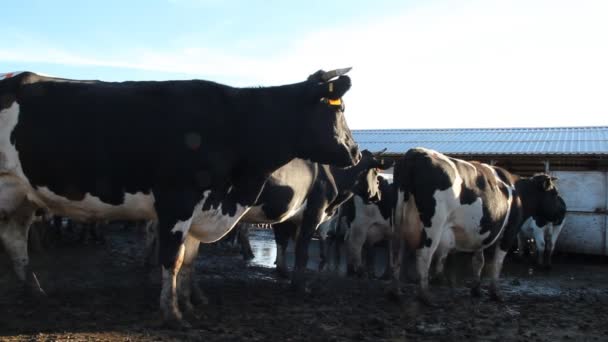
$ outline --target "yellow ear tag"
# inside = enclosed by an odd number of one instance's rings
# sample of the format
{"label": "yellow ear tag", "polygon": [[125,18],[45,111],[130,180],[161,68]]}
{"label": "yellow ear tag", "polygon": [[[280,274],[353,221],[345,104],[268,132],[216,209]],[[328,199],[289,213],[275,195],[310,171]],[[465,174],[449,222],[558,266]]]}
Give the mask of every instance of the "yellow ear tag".
{"label": "yellow ear tag", "polygon": [[338,106],[342,104],[342,103],[341,99],[337,99],[333,100],[334,99],[328,99],[328,103],[329,105]]}

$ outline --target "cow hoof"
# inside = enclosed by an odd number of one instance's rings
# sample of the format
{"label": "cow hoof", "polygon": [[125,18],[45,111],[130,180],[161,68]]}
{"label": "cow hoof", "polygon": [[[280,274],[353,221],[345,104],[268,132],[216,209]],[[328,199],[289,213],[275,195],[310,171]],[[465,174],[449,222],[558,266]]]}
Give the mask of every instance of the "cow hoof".
{"label": "cow hoof", "polygon": [[382,280],[390,280],[392,278],[392,274],[390,272],[386,272],[384,273],[377,279]]}
{"label": "cow hoof", "polygon": [[170,320],[165,320],[163,323],[163,328],[169,329],[172,330],[188,330],[192,328],[192,325],[185,320],[183,319],[172,319]]}
{"label": "cow hoof", "polygon": [[401,302],[402,297],[402,293],[399,287],[400,286],[393,285],[389,285],[385,290],[385,295],[386,295],[388,299],[394,302]]}
{"label": "cow hoof", "polygon": [[279,277],[285,279],[289,279],[289,272],[287,269],[278,267],[276,268],[276,272],[278,276]]}
{"label": "cow hoof", "polygon": [[477,286],[472,287],[470,291],[472,297],[477,298],[481,297],[481,286],[477,285]]}
{"label": "cow hoof", "polygon": [[38,287],[27,286],[25,289],[25,293],[31,298],[38,300],[43,300],[48,298],[47,294],[45,292],[42,288]]}
{"label": "cow hoof", "polygon": [[496,291],[491,291],[490,294],[490,298],[494,301],[499,303],[503,303],[504,302],[504,298],[502,294],[500,292]]}
{"label": "cow hoof", "polygon": [[187,315],[192,315],[194,311],[194,307],[190,300],[184,300],[182,301],[180,301],[179,304],[182,314]]}
{"label": "cow hoof", "polygon": [[194,291],[193,292],[191,295],[191,303],[195,306],[208,305],[209,301],[207,297],[201,291],[197,293],[198,292]]}
{"label": "cow hoof", "polygon": [[254,259],[255,257],[255,255],[251,252],[243,254],[243,259],[246,261],[250,261]]}
{"label": "cow hoof", "polygon": [[420,291],[417,297],[419,301],[423,304],[428,307],[433,307],[436,305],[434,305],[430,295],[428,292],[429,291]]}

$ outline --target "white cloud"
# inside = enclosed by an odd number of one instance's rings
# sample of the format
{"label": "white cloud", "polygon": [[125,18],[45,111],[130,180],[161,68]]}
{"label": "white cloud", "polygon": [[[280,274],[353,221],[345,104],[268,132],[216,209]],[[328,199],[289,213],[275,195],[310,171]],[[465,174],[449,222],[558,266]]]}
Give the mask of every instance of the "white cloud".
{"label": "white cloud", "polygon": [[418,7],[403,13],[392,13],[381,21],[323,30],[294,39],[291,46],[278,47],[263,57],[250,57],[245,53],[229,54],[217,49],[200,47],[196,44],[171,51],[139,49],[108,57],[88,57],[43,46],[11,47],[0,49],[0,60],[18,60],[76,65],[106,66],[155,71],[178,72],[220,81],[237,79],[236,85],[269,85],[300,81],[319,68],[352,66],[353,88],[346,98],[348,119],[352,128],[479,127],[589,125],[605,125],[608,114],[608,46],[605,35],[608,30],[608,3],[603,1],[514,1],[475,1],[465,2],[446,1]]}

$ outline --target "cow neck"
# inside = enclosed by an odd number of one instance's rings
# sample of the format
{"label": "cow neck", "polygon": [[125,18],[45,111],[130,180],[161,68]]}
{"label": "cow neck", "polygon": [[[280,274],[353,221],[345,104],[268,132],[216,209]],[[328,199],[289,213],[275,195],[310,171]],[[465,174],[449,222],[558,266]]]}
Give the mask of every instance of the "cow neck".
{"label": "cow neck", "polygon": [[360,175],[366,168],[361,165],[364,163],[360,162],[356,165],[351,167],[345,168],[341,168],[330,166],[330,170],[335,180],[338,193],[339,197],[340,195],[348,195],[353,193],[353,189]]}
{"label": "cow neck", "polygon": [[522,222],[528,219],[535,211],[537,204],[535,200],[533,195],[534,191],[533,187],[536,186],[530,178],[521,177],[513,175],[515,178],[514,185],[517,195],[521,202],[523,210]]}

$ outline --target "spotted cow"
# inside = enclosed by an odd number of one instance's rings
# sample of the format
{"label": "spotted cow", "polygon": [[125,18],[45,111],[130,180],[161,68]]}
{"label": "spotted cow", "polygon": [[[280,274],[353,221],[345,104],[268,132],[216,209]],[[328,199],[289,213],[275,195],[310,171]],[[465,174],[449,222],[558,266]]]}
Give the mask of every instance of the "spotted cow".
{"label": "spotted cow", "polygon": [[[393,231],[392,221],[394,204],[396,199],[394,188],[392,182],[379,176],[379,186],[382,197],[380,201],[376,202],[370,202],[360,196],[356,195],[342,206],[339,221],[346,233],[345,241],[347,260],[347,274],[354,275],[375,274],[374,265],[374,245],[391,239]],[[366,264],[362,263],[362,254],[366,255]]]}
{"label": "spotted cow", "polygon": [[539,174],[529,178],[519,177],[501,168],[477,162],[470,162],[448,157],[430,149],[417,148],[407,151],[406,155],[397,161],[394,171],[394,182],[398,193],[395,211],[395,237],[392,241],[392,261],[395,272],[391,293],[399,294],[399,263],[405,246],[416,250],[416,267],[418,272],[420,289],[418,295],[423,302],[430,303],[428,288],[428,274],[433,254],[441,265],[451,250],[474,252],[473,269],[476,280],[472,289],[472,295],[480,295],[481,272],[484,264],[484,249],[494,245],[495,251],[492,263],[490,294],[494,299],[501,299],[497,283],[505,255],[515,242],[523,222],[532,215],[542,221],[555,221],[559,215],[559,203],[558,192],[553,178],[545,174]]}
{"label": "spotted cow", "polygon": [[[362,158],[358,165],[347,169],[343,169],[321,164],[306,163],[296,170],[286,172],[283,176],[277,177],[288,182],[278,186],[269,186],[265,189],[260,198],[264,204],[258,208],[265,211],[265,216],[275,216],[282,212],[290,216],[273,225],[277,247],[277,268],[280,274],[287,274],[287,267],[284,256],[290,237],[296,237],[295,254],[295,265],[293,277],[293,285],[299,288],[304,286],[304,275],[308,260],[308,247],[314,233],[320,224],[331,218],[342,203],[346,201],[356,193],[370,201],[377,201],[381,199],[377,177],[379,170],[383,170],[392,166],[392,162],[388,160],[377,160],[371,152],[364,150]],[[293,209],[285,210],[285,203]]]}
{"label": "spotted cow", "polygon": [[537,220],[533,217],[528,219],[523,225],[521,231],[518,235],[518,243],[520,256],[525,251],[525,242],[529,239],[533,239],[536,247],[537,264],[550,269],[552,265],[552,257],[555,247],[556,242],[565,222],[566,210],[566,205],[563,199],[559,196],[559,214],[557,220],[552,222],[545,222],[544,226],[539,225],[538,221],[544,222],[541,220]]}
{"label": "spotted cow", "polygon": [[360,152],[345,121],[342,97],[352,87],[350,78],[344,75],[349,69],[329,71],[317,71],[302,82],[272,87],[237,88],[202,80],[174,81],[111,82],[74,80],[42,76],[29,72],[16,73],[0,81],[0,211],[3,215],[0,236],[13,261],[16,273],[34,292],[43,293],[29,265],[26,244],[31,215],[39,208],[77,220],[147,220],[150,216],[158,219],[160,261],[162,268],[161,313],[165,322],[172,326],[185,326],[177,299],[188,295],[178,284],[189,284],[195,245],[217,241],[229,231],[257,200],[269,176],[276,170],[296,157],[342,167],[356,165],[360,158]]}

